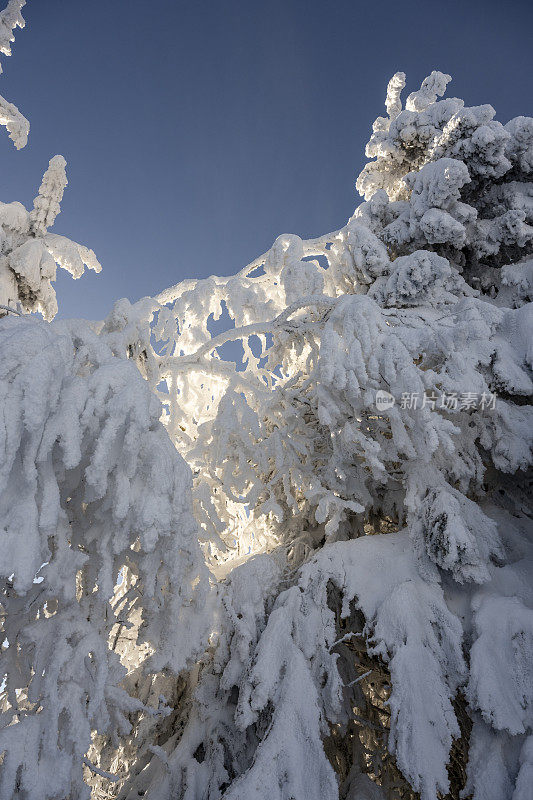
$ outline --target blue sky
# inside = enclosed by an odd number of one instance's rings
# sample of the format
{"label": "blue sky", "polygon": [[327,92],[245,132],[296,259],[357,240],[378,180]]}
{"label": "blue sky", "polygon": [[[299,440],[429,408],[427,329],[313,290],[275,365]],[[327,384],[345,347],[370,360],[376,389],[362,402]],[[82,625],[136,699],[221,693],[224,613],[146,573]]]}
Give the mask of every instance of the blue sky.
{"label": "blue sky", "polygon": [[2,173],[0,200],[19,200],[30,206],[50,157],[59,152],[67,158],[69,183],[54,230],[93,248],[103,264],[103,272],[74,282],[67,276],[57,281],[61,316],[104,317],[118,297],[137,298],[157,292],[183,278],[233,273],[267,249],[279,233],[293,232],[307,238],[342,226],[360,200],[354,188],[373,120],[382,113],[386,83],[395,70],[406,71],[409,92],[434,68],[454,76],[448,91],[471,104],[492,103],[501,121],[533,111],[531,84],[533,5],[525,0],[449,0],[445,2],[325,0],[190,0],[141,0],[29,0],[25,8],[26,28],[18,32],[11,59],[3,59],[0,93],[17,105],[31,121],[30,143],[18,153],[5,134],[0,138]]}

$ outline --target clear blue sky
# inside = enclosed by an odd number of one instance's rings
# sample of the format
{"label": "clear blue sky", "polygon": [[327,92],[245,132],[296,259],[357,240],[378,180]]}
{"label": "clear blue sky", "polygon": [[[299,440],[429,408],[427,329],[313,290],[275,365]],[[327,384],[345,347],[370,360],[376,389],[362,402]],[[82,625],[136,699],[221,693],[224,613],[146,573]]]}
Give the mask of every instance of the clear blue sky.
{"label": "clear blue sky", "polygon": [[151,295],[183,278],[232,273],[266,250],[278,234],[291,231],[307,238],[342,226],[359,201],[353,183],[364,162],[364,149],[374,118],[382,113],[387,80],[397,69],[407,72],[409,92],[434,68],[453,75],[449,91],[470,104],[493,103],[499,120],[533,113],[531,39],[533,27],[533,4],[524,0],[371,1],[341,0],[71,0],[29,0],[25,8],[26,28],[18,33],[11,58],[3,59],[0,93],[19,106],[31,122],[30,143],[18,153],[4,133],[0,138],[2,173],[0,200],[31,203],[50,157],[59,152],[67,158],[69,183],[55,230],[95,249],[105,271],[74,282],[68,276],[57,282],[61,315],[103,318],[116,298]]}

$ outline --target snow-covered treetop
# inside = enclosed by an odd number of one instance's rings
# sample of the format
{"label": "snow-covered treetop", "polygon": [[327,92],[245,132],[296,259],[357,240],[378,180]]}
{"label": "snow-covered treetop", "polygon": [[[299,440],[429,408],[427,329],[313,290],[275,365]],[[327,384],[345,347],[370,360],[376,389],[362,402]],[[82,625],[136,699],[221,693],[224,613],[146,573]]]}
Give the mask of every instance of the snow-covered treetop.
{"label": "snow-covered treetop", "polygon": [[66,173],[66,160],[60,155],[56,155],[50,160],[48,168],[45,173],[37,196],[34,201],[34,207],[30,215],[30,226],[34,233],[42,235],[46,234],[48,228],[52,226],[60,210],[60,205],[67,182]]}
{"label": "snow-covered treetop", "polygon": [[53,318],[57,312],[56,294],[52,284],[55,280],[57,266],[66,270],[75,278],[81,277],[86,267],[99,273],[101,266],[93,251],[62,236],[48,232],[60,210],[60,204],[67,181],[65,169],[66,163],[62,156],[58,155],[52,158],[45,173],[32,211],[28,212],[19,202],[0,203],[0,305],[19,308],[24,311],[40,311],[47,320]]}

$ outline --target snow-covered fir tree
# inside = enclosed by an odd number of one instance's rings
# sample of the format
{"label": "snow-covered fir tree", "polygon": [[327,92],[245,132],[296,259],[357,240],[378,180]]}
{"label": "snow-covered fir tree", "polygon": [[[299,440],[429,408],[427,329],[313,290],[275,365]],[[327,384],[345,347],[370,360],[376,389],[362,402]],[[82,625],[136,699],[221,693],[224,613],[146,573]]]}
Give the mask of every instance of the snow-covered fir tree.
{"label": "snow-covered fir tree", "polygon": [[[232,277],[185,281],[137,304],[121,299],[102,323],[40,321],[25,312],[55,315],[52,262],[80,275],[84,265],[100,268],[92,252],[50,233],[66,182],[62,157],[52,159],[31,213],[18,204],[2,205],[2,304],[15,310],[0,320],[2,608],[4,689],[0,721],[0,799],[59,800],[82,797],[163,800],[430,800],[530,800],[533,781],[533,538],[530,497],[533,436],[533,119],[521,116],[502,126],[490,105],[467,108],[458,98],[443,98],[451,77],[435,71],[402,103],[405,75],[397,72],[388,85],[385,116],[375,121],[357,188],[364,198],[345,227],[312,241],[282,234],[269,251]],[[227,342],[240,346],[241,358],[225,358]],[[223,333],[211,334],[213,319],[225,324]]]}

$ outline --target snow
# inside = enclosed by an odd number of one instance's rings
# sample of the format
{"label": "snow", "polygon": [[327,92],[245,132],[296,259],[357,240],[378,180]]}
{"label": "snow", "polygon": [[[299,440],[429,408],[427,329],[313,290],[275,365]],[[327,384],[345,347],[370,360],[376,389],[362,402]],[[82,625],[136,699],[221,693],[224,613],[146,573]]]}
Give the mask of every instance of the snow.
{"label": "snow", "polygon": [[[3,522],[2,563],[4,634],[9,644],[3,653],[6,698],[0,742],[4,757],[0,780],[0,798],[12,798],[17,782],[30,797],[58,797],[75,790],[78,797],[89,796],[82,779],[82,759],[90,744],[92,729],[124,735],[131,727],[126,715],[144,706],[119,686],[127,671],[107,644],[116,620],[112,605],[118,571],[127,568],[129,586],[143,597],[142,622],[139,639],[151,645],[154,672],[170,667],[177,673],[204,649],[208,632],[201,620],[208,580],[196,536],[196,527],[190,508],[190,472],[173,447],[159,420],[160,405],[130,360],[117,358],[85,323],[48,323],[9,315],[0,321],[0,380],[3,415],[1,427],[0,513]],[[39,571],[42,581],[33,580]]]}
{"label": "snow", "polygon": [[[435,70],[402,104],[405,74],[393,75],[386,92],[386,117],[377,118],[366,151],[369,161],[356,182],[364,199],[343,228],[311,240],[282,233],[269,251],[233,276],[185,281],[152,298],[117,300],[107,320],[52,322],[58,307],[53,286],[57,265],[80,279],[85,269],[102,269],[92,250],[51,232],[67,183],[64,158],[52,157],[30,213],[19,203],[0,203],[0,518],[4,688],[0,707],[0,800],[146,796],[153,800],[383,800],[390,796],[390,775],[401,791],[434,800],[452,791],[477,800],[527,800],[533,778],[533,538],[527,481],[533,458],[532,156],[533,120],[521,116],[502,126],[490,105],[467,107],[457,98],[442,99],[451,77]],[[0,18],[0,52],[8,56],[24,2],[11,0]],[[29,128],[14,106],[0,99],[0,120],[20,147]],[[231,342],[243,352],[240,360],[224,356]]]}
{"label": "snow", "polygon": [[[25,24],[21,11],[27,0],[8,0],[7,6],[0,14],[0,53],[6,56],[11,55],[11,45],[14,41],[14,30],[16,27],[23,28]],[[3,71],[0,65],[0,74]]]}
{"label": "snow", "polygon": [[57,312],[57,299],[52,285],[56,277],[56,265],[68,271],[75,278],[81,277],[86,267],[98,272],[102,269],[93,251],[62,236],[48,232],[60,210],[60,204],[67,181],[65,170],[66,162],[62,156],[54,156],[50,161],[42,181],[32,212],[28,213],[20,203],[0,203],[0,304],[16,308],[20,306],[25,311],[40,311],[46,320],[52,319]]}

